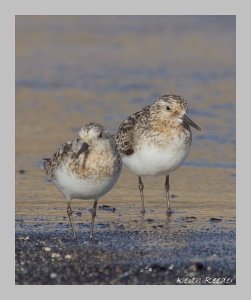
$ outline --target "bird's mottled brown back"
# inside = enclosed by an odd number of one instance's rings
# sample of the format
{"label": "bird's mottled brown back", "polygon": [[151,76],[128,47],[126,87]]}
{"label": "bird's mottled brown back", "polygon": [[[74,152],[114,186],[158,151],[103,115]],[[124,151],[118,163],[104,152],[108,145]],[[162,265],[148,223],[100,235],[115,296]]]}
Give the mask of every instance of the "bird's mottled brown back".
{"label": "bird's mottled brown back", "polygon": [[53,175],[55,168],[59,166],[61,162],[68,157],[70,155],[75,155],[74,150],[73,152],[72,146],[74,141],[68,141],[60,146],[54,154],[52,159],[44,159],[44,164],[43,166],[47,176],[48,176],[53,179]]}
{"label": "bird's mottled brown back", "polygon": [[[44,159],[44,168],[47,176],[53,179],[57,170],[63,166],[67,167],[71,174],[74,174],[81,178],[96,176],[104,177],[111,176],[117,172],[121,167],[121,160],[120,155],[113,137],[110,136],[108,142],[104,144],[102,148],[95,147],[84,147],[84,149],[80,154],[78,150],[80,148],[73,145],[84,143],[82,144],[86,144],[85,142],[80,140],[76,140],[70,141],[60,146],[54,154],[52,159]],[[106,159],[102,158],[106,157]]]}
{"label": "bird's mottled brown back", "polygon": [[133,114],[123,121],[119,127],[115,138],[116,142],[119,152],[124,154],[125,155],[130,155],[134,153],[133,142],[134,137],[133,135],[136,124],[146,124],[148,119],[150,115],[150,106],[146,106],[141,110]]}

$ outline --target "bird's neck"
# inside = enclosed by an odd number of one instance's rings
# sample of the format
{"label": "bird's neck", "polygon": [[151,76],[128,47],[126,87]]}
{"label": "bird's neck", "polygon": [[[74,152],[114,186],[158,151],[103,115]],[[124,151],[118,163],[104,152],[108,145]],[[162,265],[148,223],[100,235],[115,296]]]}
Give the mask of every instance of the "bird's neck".
{"label": "bird's neck", "polygon": [[157,132],[166,133],[168,134],[169,133],[172,131],[177,131],[177,129],[183,130],[183,125],[176,120],[172,120],[172,119],[158,117],[154,122],[150,122],[152,123],[152,130]]}

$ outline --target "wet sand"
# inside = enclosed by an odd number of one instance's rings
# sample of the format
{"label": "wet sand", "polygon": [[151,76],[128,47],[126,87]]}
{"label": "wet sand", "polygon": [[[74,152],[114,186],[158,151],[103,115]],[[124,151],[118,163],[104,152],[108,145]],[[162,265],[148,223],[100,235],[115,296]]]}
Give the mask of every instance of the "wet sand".
{"label": "wet sand", "polygon": [[[125,169],[116,187],[100,200],[96,218],[94,242],[89,241],[88,236],[91,216],[89,211],[93,204],[91,200],[73,200],[72,205],[77,233],[77,241],[73,240],[66,212],[66,202],[54,186],[46,182],[34,194],[30,195],[30,199],[20,201],[16,206],[16,283],[21,284],[176,284],[179,277],[181,281],[187,278],[201,278],[199,284],[205,284],[206,278],[231,278],[231,284],[235,284],[235,205],[234,194],[231,187],[234,183],[233,170],[208,170],[185,167],[174,173],[172,177],[172,208],[174,212],[172,216],[168,218],[165,213],[165,199],[162,178],[146,178],[145,183],[146,213],[143,219],[140,213],[140,200],[137,188],[137,178]],[[31,176],[30,171],[26,173],[17,175],[18,180],[23,183],[23,196],[29,192],[25,188],[25,177]],[[42,172],[36,171],[33,175],[35,185],[39,187],[39,182],[44,180]],[[102,210],[103,205],[109,206],[108,210]],[[38,202],[38,195],[42,196]],[[208,178],[206,183],[204,177]]]}
{"label": "wet sand", "polygon": [[[205,277],[232,278],[231,282],[221,282],[227,284],[235,284],[235,87],[235,37],[231,21],[215,19],[207,20],[149,18],[137,18],[73,17],[17,17],[16,22],[16,284],[183,284],[177,278],[198,278],[193,284],[210,284],[210,278],[207,283]],[[164,178],[144,178],[146,212],[144,219],[140,214],[140,200],[137,185],[137,177],[124,168],[122,174],[114,188],[99,201],[93,243],[88,240],[91,201],[73,200],[72,205],[77,232],[77,240],[73,242],[66,213],[66,201],[55,186],[46,181],[43,171],[39,168],[42,158],[50,156],[60,144],[77,136],[77,131],[82,124],[91,121],[102,122],[112,133],[127,115],[152,102],[154,98],[167,93],[179,93],[188,99],[190,116],[202,129],[202,133],[194,132],[192,149],[184,165],[171,175],[171,190],[173,215],[168,219],[165,212]],[[114,209],[103,210],[101,205],[107,205]]]}

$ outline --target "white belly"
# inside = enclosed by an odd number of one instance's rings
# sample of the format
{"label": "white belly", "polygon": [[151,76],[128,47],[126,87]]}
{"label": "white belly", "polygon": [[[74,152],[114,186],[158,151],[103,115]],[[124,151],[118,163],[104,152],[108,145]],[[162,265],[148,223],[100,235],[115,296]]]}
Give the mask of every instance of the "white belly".
{"label": "white belly", "polygon": [[115,176],[111,177],[99,178],[95,177],[89,178],[80,178],[73,174],[69,173],[65,167],[60,167],[62,168],[58,169],[55,175],[54,182],[58,188],[65,196],[67,200],[76,199],[95,199],[105,194],[113,187],[117,180],[119,176],[120,172],[117,172]]}
{"label": "white belly", "polygon": [[188,154],[191,145],[187,145],[187,147],[178,149],[172,149],[172,148],[161,150],[153,146],[149,147],[143,147],[135,152],[129,156],[123,156],[122,159],[123,163],[134,173],[139,176],[153,176],[165,174],[168,174],[179,167],[181,163],[185,160]]}

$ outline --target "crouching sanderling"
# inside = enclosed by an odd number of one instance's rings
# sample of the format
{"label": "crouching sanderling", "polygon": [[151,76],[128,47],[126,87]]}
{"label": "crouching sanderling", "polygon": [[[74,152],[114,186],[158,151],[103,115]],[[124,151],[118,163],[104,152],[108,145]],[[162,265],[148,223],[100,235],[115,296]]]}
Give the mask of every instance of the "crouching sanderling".
{"label": "crouching sanderling", "polygon": [[90,123],[83,126],[79,132],[79,138],[68,142],[60,146],[54,154],[52,159],[44,159],[43,168],[48,176],[55,184],[65,197],[68,203],[67,207],[67,211],[74,238],[76,237],[72,215],[71,200],[75,198],[80,199],[94,199],[94,203],[92,211],[90,234],[90,238],[93,238],[94,221],[96,214],[96,209],[99,198],[111,190],[118,178],[121,170],[121,159],[113,137],[103,126],[97,123]]}

